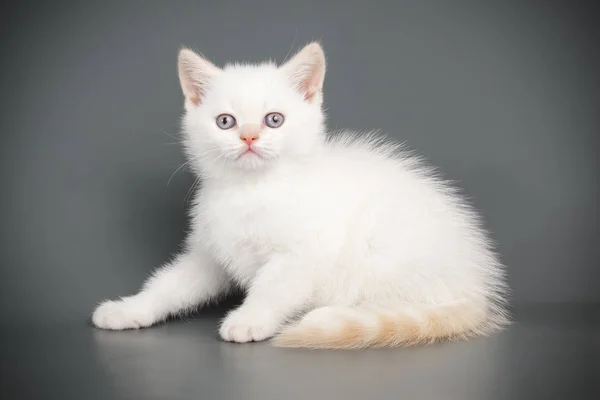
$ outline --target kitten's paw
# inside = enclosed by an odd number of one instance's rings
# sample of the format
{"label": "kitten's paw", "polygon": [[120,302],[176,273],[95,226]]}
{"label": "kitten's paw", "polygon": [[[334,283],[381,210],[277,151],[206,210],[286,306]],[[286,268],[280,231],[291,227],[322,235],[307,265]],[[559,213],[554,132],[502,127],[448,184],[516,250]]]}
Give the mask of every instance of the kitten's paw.
{"label": "kitten's paw", "polygon": [[257,312],[250,310],[246,310],[242,308],[235,310],[228,315],[220,327],[219,333],[223,340],[233,342],[243,343],[253,341],[262,341],[274,335],[278,327],[278,325],[274,317],[263,311]]}
{"label": "kitten's paw", "polygon": [[92,317],[92,321],[95,326],[99,328],[112,330],[136,329],[150,326],[156,321],[149,309],[149,305],[143,303],[130,298],[116,301],[106,301],[99,305],[94,312]]}

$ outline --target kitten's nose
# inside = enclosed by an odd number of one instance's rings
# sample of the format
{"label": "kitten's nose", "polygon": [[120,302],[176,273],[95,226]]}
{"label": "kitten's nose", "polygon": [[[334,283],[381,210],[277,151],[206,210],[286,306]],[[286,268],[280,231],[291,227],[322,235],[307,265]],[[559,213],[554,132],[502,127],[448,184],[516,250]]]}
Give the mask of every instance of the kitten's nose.
{"label": "kitten's nose", "polygon": [[249,146],[255,141],[259,138],[260,129],[260,125],[249,125],[247,124],[241,127],[240,138],[243,141]]}

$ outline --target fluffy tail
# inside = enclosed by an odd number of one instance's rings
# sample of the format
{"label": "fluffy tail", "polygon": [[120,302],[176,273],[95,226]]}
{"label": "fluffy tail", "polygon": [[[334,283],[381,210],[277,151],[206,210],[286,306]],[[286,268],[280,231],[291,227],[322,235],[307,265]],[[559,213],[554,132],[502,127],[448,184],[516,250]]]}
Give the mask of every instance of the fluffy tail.
{"label": "fluffy tail", "polygon": [[331,306],[318,308],[309,312],[296,324],[285,329],[272,340],[276,346],[289,347],[344,349],[370,347],[404,347],[431,343],[444,340],[455,340],[464,339],[471,336],[487,334],[505,324],[506,320],[502,313],[491,314],[487,307],[460,304],[454,305],[415,305],[405,306],[397,311],[362,306],[358,307]]}

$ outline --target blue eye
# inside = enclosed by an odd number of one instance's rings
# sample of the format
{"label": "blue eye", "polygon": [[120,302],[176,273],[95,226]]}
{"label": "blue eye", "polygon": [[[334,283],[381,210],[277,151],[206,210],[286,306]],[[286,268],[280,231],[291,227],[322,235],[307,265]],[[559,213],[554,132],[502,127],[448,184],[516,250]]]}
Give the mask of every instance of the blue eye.
{"label": "blue eye", "polygon": [[278,128],[283,124],[285,119],[283,115],[281,113],[273,112],[275,113],[270,113],[265,116],[265,125],[266,125],[271,128]]}
{"label": "blue eye", "polygon": [[236,124],[236,120],[235,119],[232,115],[226,114],[220,114],[216,119],[216,123],[219,128],[225,130],[233,128]]}

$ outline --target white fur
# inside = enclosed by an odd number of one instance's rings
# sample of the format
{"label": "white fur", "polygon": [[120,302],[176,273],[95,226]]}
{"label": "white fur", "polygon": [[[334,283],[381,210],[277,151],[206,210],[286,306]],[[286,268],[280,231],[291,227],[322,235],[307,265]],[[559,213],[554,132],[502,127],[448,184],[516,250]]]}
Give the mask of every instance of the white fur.
{"label": "white fur", "polygon": [[[506,290],[503,269],[476,214],[460,195],[424,164],[392,142],[373,134],[342,133],[328,137],[325,133],[321,93],[326,62],[319,44],[311,43],[281,68],[273,64],[251,65],[230,65],[221,70],[191,51],[183,49],[180,55],[180,77],[186,99],[183,126],[185,148],[194,171],[204,179],[195,199],[186,251],[151,277],[137,295],[100,305],[93,315],[93,323],[100,328],[117,329],[146,327],[201,304],[227,291],[233,282],[249,292],[242,306],[229,314],[220,327],[220,336],[227,341],[243,342],[273,337],[294,315],[321,307],[338,306],[410,311],[422,307],[463,304],[481,311],[484,317],[473,330],[484,333],[505,323]],[[264,127],[256,144],[257,154],[240,155],[247,147],[239,138],[239,130],[247,124],[261,124],[266,113],[279,111],[287,118],[279,129]],[[214,119],[225,112],[236,117],[238,126],[230,130],[220,130]],[[328,315],[326,307],[306,318],[310,323],[337,324]],[[352,314],[362,315],[366,324],[377,324],[370,313],[352,307]]]}

